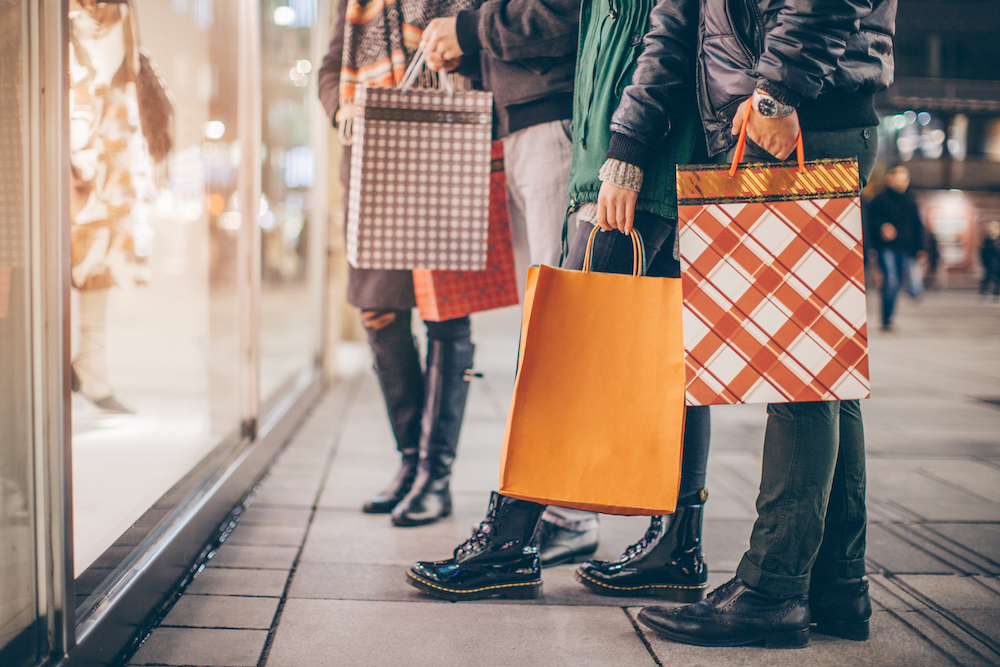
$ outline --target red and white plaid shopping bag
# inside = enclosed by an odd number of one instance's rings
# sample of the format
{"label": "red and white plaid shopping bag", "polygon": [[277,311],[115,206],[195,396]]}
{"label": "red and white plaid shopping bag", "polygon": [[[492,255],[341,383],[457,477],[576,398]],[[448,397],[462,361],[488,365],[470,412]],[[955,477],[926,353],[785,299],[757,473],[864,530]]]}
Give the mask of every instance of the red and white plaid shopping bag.
{"label": "red and white plaid shopping bag", "polygon": [[870,395],[860,193],[857,160],[800,161],[800,165],[742,164],[732,177],[728,164],[678,167],[679,240],[684,299],[683,320],[686,363],[686,397],[688,405],[816,401],[866,398]]}
{"label": "red and white plaid shopping bag", "polygon": [[504,171],[502,142],[495,141],[492,146],[489,202],[489,222],[486,261],[486,269],[481,271],[436,271],[417,269],[413,271],[414,290],[421,318],[426,321],[440,321],[519,303],[511,228],[507,206],[507,186]]}

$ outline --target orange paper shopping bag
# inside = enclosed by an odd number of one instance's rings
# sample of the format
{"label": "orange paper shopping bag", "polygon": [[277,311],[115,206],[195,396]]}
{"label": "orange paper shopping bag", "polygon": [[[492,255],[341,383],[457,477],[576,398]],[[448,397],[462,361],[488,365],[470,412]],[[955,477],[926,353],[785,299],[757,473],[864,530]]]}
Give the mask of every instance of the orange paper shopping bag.
{"label": "orange paper shopping bag", "polygon": [[[571,271],[545,266],[531,267],[528,273],[517,376],[505,433],[500,490],[505,495],[541,503],[614,514],[654,515],[672,512],[676,506],[680,471],[684,410],[684,374],[680,280],[644,276],[644,255],[638,234],[632,232],[635,251],[634,275],[589,272],[589,249],[583,271]],[[597,229],[589,240],[592,248]]]}

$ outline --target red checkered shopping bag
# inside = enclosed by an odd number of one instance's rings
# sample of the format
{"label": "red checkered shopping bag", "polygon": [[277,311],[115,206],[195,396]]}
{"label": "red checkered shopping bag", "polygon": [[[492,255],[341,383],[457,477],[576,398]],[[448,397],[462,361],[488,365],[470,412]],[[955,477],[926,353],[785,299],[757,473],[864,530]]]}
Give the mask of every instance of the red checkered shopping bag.
{"label": "red checkered shopping bag", "polygon": [[507,204],[507,189],[503,166],[503,143],[493,142],[490,181],[488,246],[486,271],[435,271],[418,269],[413,271],[415,294],[421,317],[427,321],[443,321],[486,310],[518,304],[519,300],[514,263],[514,253]]}
{"label": "red checkered shopping bag", "polygon": [[870,392],[859,179],[856,159],[801,161],[798,166],[763,164],[740,165],[731,177],[729,165],[678,166],[677,172],[687,401],[687,405],[787,402],[868,398]]}

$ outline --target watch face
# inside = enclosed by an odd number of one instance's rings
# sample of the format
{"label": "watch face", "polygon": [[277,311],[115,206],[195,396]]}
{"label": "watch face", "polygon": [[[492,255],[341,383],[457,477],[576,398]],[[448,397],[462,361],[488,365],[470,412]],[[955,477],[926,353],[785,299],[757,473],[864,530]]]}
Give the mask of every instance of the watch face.
{"label": "watch face", "polygon": [[760,114],[765,117],[772,117],[776,115],[777,111],[775,100],[765,97],[759,97],[757,103],[757,109]]}

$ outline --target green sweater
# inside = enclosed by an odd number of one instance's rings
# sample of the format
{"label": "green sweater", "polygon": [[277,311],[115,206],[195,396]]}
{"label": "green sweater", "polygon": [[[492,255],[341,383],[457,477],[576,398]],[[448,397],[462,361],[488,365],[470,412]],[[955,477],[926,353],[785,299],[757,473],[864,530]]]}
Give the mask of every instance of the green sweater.
{"label": "green sweater", "polygon": [[[598,173],[606,158],[612,135],[610,123],[625,88],[630,83],[643,47],[643,38],[649,27],[649,16],[655,4],[654,0],[584,0],[581,10],[580,39],[577,60],[574,100],[573,131],[574,146],[569,191],[570,208],[575,209],[583,204],[597,201],[601,183]],[[656,146],[643,168],[644,177],[636,208],[669,219],[677,218],[675,165],[695,162],[697,149],[704,145],[694,90],[683,117],[671,118],[672,128],[668,135],[650,143]]]}

